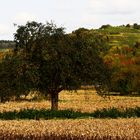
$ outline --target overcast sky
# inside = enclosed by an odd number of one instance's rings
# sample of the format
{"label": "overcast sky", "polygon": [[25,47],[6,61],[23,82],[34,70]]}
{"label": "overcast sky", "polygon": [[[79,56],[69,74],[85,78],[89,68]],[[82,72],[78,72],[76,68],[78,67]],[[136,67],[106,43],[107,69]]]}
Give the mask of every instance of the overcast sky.
{"label": "overcast sky", "polygon": [[53,20],[58,26],[62,26],[66,27],[66,32],[70,32],[80,27],[90,28],[89,29],[93,28],[97,28],[104,24],[119,25],[130,23],[130,24],[135,23],[139,23],[140,25],[140,0],[0,0],[0,40],[5,39],[13,39],[13,34],[16,30],[16,28],[13,24],[15,23],[19,25],[24,24],[28,21],[32,21],[34,20],[36,21],[46,23],[44,22]]}

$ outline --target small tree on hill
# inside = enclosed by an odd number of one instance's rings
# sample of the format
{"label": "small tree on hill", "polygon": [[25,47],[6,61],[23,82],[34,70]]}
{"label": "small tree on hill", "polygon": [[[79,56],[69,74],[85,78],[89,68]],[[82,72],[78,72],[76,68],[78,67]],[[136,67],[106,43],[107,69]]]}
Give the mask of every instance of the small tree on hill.
{"label": "small tree on hill", "polygon": [[[21,69],[24,69],[24,76],[29,75],[31,87],[41,91],[46,95],[49,94],[51,95],[51,110],[58,110],[58,97],[59,93],[63,90],[71,90],[78,89],[81,85],[85,84],[89,84],[101,86],[106,85],[106,82],[109,76],[107,67],[104,65],[103,60],[99,56],[98,45],[98,41],[92,40],[88,33],[89,32],[83,33],[79,33],[65,34],[64,28],[60,28],[56,27],[53,23],[48,23],[44,24],[35,22],[29,22],[24,26],[18,26],[17,32],[15,34],[15,40],[16,46],[15,51],[15,55],[20,55],[21,59],[21,63],[24,62],[24,67],[22,64]],[[29,83],[25,79],[24,87]],[[34,69],[31,68],[34,67]]]}
{"label": "small tree on hill", "polygon": [[134,23],[133,26],[134,29],[140,29],[140,25],[139,25],[136,23]]}
{"label": "small tree on hill", "polygon": [[99,28],[102,29],[106,29],[112,27],[111,25],[107,24],[105,25],[103,25]]}
{"label": "small tree on hill", "polygon": [[127,24],[126,27],[129,28],[132,26],[129,24]]}

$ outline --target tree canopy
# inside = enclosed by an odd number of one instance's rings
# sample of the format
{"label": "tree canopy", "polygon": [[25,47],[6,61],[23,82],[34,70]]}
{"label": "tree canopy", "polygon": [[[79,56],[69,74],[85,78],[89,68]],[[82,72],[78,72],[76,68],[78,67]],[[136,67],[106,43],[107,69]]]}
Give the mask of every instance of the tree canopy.
{"label": "tree canopy", "polygon": [[23,87],[27,87],[30,89],[35,89],[41,91],[44,95],[50,94],[51,96],[52,107],[50,108],[53,110],[58,109],[58,95],[60,91],[65,90],[71,90],[78,89],[82,85],[87,84],[91,84],[96,86],[101,87],[105,86],[109,77],[108,69],[104,63],[102,58],[100,56],[99,49],[99,45],[101,45],[102,40],[101,42],[100,38],[93,38],[87,30],[81,30],[74,32],[71,34],[66,34],[63,27],[58,28],[54,23],[48,23],[44,24],[35,22],[29,22],[23,26],[18,26],[17,32],[15,34],[15,40],[16,46],[14,52],[15,55],[20,57],[20,64],[18,67],[21,72],[19,76],[22,80]]}

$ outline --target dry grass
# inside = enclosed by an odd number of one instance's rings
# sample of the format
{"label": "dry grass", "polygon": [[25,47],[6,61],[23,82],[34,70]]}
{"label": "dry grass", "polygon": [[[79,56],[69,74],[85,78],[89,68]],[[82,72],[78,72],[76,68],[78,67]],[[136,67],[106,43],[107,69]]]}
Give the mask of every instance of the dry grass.
{"label": "dry grass", "polygon": [[[88,112],[92,112],[96,110],[97,109],[107,108],[114,107],[119,108],[117,109],[131,108],[139,106],[140,108],[140,97],[129,97],[111,96],[110,99],[101,97],[96,94],[94,90],[86,90],[88,91],[82,90],[80,90],[76,92],[61,91],[59,98],[60,99],[59,104],[59,109],[63,110],[66,109],[72,109],[75,111]],[[0,104],[0,112],[7,111],[18,110],[26,108],[40,109],[42,108],[49,109],[50,107],[50,102],[48,101],[37,101],[29,102],[26,101],[22,102],[8,102],[4,104]]]}
{"label": "dry grass", "polygon": [[[29,120],[0,121],[0,140],[64,140],[91,140],[89,139],[98,140],[117,140],[115,139],[122,140],[140,140],[140,119],[130,118],[132,119],[91,119],[59,120],[38,120],[40,121]],[[105,99],[95,94],[95,91],[91,90],[83,91],[85,90],[79,90],[77,93],[64,91],[60,93],[59,109],[70,109],[77,110],[83,112],[92,112],[98,109],[114,107],[119,108],[119,109],[140,106],[140,97],[119,97],[119,96],[107,98]],[[0,112],[7,111],[18,110],[26,108],[30,108],[39,109],[43,108],[50,109],[50,101],[44,101],[36,102],[38,101],[30,102],[8,102],[5,104],[0,104]]]}

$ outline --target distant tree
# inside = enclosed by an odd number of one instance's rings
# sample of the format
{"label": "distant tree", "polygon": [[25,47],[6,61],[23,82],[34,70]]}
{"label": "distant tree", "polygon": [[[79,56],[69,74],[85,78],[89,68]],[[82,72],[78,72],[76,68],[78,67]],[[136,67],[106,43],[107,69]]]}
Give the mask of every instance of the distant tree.
{"label": "distant tree", "polygon": [[126,27],[130,28],[132,26],[129,24],[127,24]]}
{"label": "distant tree", "polygon": [[76,30],[71,33],[79,35],[86,32],[89,32],[89,30],[85,28],[80,28]]}
{"label": "distant tree", "polygon": [[133,26],[134,29],[140,29],[140,25],[139,25],[136,23],[134,23]]}
{"label": "distant tree", "polygon": [[99,28],[101,29],[105,29],[111,27],[111,25],[107,24],[105,25],[103,25]]}
{"label": "distant tree", "polygon": [[129,67],[121,67],[117,73],[117,71],[113,73],[115,74],[112,75],[112,77],[111,81],[112,85],[111,87],[113,91],[121,92],[120,93],[120,95],[130,95],[132,93],[133,89],[133,84],[132,86],[134,75],[133,71],[130,69],[132,67],[127,68]]}
{"label": "distant tree", "polygon": [[138,41],[136,42],[134,47],[137,49],[140,48],[140,41]]}

